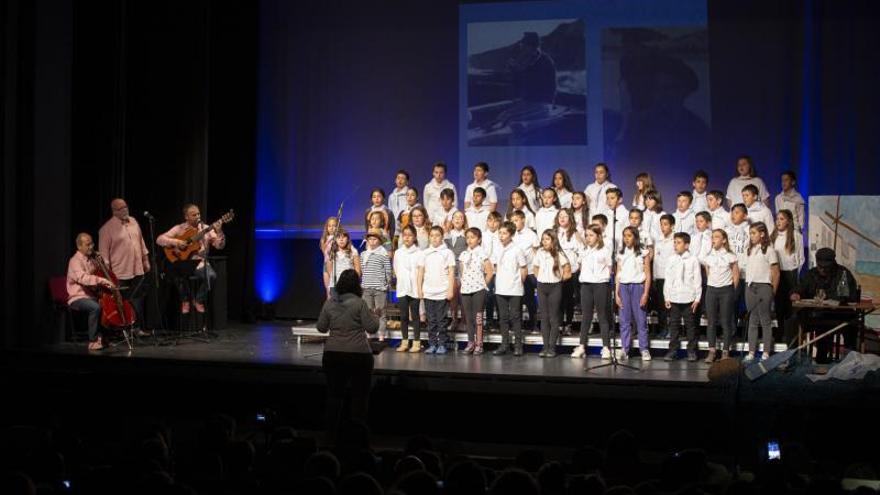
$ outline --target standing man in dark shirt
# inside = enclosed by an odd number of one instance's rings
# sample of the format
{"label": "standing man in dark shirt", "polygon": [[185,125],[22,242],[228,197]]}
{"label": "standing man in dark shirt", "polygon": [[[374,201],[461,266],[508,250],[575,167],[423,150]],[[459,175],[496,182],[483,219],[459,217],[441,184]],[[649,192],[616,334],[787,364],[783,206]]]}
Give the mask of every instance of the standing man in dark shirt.
{"label": "standing man in dark shirt", "polygon": [[551,57],[540,48],[540,38],[536,32],[525,32],[523,38],[515,46],[513,54],[507,62],[506,69],[513,87],[514,102],[486,127],[496,129],[510,125],[515,133],[522,132],[522,126],[530,121],[546,118],[549,114],[556,95],[556,71],[555,64]]}
{"label": "standing man in dark shirt", "polygon": [[[790,299],[795,301],[814,298],[819,290],[823,290],[827,299],[840,301],[842,303],[858,302],[859,296],[856,289],[857,285],[856,279],[848,269],[836,263],[836,254],[831,248],[820,248],[816,253],[816,266],[808,271],[800,280],[796,288],[791,292]],[[815,310],[810,312],[807,323],[819,333],[832,327],[841,322],[839,314],[828,311]],[[830,362],[832,339],[829,337],[816,342],[817,353],[816,358],[817,363],[824,364]],[[855,349],[856,339],[856,326],[848,325],[842,329],[846,349]]]}
{"label": "standing man in dark shirt", "polygon": [[556,70],[554,60],[540,48],[540,38],[536,32],[526,32],[521,40],[517,45],[517,50],[514,56],[508,62],[508,68],[513,75],[514,87],[516,97],[526,102],[532,102],[546,104],[552,104],[555,98],[556,88]]}

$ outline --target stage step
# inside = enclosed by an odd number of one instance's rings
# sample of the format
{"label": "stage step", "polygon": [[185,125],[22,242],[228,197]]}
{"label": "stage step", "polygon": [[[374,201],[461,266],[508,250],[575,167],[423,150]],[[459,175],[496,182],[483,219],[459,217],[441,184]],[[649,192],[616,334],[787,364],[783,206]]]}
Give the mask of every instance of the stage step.
{"label": "stage step", "polygon": [[[291,333],[296,339],[298,345],[302,343],[302,338],[326,338],[327,334],[319,332],[314,325],[291,326]],[[574,347],[579,345],[579,335],[560,336],[559,345],[565,347]],[[528,345],[542,345],[542,339],[540,334],[526,332],[524,342]],[[651,349],[669,349],[669,339],[650,339],[649,344]],[[602,348],[602,341],[597,333],[588,337],[588,348]],[[497,333],[484,333],[484,343],[501,343],[501,335]],[[450,335],[457,343],[466,343],[468,340],[466,332],[456,332]],[[402,338],[400,330],[390,330],[386,340],[398,340]],[[746,342],[736,342],[734,346],[736,351],[743,352],[749,350]],[[774,346],[774,352],[781,352],[787,350],[787,345],[777,342]],[[708,342],[702,339],[699,343],[699,350],[708,350]],[[427,331],[422,330],[421,337],[423,341],[427,341]],[[682,348],[686,345],[686,341],[682,341]]]}

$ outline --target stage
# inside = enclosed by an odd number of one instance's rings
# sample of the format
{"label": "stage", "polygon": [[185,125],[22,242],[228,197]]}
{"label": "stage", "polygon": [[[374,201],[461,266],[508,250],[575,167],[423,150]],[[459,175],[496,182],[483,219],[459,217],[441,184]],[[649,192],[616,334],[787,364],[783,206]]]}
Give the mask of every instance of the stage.
{"label": "stage", "polygon": [[[527,353],[521,357],[492,355],[493,343],[500,342],[500,334],[486,334],[487,352],[479,357],[461,352],[465,333],[453,334],[459,344],[446,355],[399,353],[389,346],[375,356],[374,381],[406,390],[593,398],[614,398],[640,401],[657,399],[708,402],[722,401],[728,387],[710,383],[707,376],[709,365],[700,360],[692,363],[682,359],[668,363],[662,359],[669,341],[661,339],[650,341],[655,359],[645,362],[635,356],[626,362],[638,370],[608,366],[591,370],[584,369],[608,363],[598,357],[599,335],[589,336],[590,354],[584,359],[572,359],[568,354],[577,342],[577,336],[563,336],[556,358],[539,358],[540,334],[526,332]],[[234,323],[230,328],[216,332],[206,342],[183,338],[176,342],[174,332],[137,339],[131,352],[123,342],[99,352],[88,352],[85,343],[63,342],[32,350],[11,351],[8,355],[34,367],[38,362],[51,369],[85,373],[119,373],[136,378],[140,375],[196,376],[201,379],[313,385],[322,385],[321,360],[324,334],[316,331],[313,322],[299,322],[292,326],[282,321],[257,325]],[[400,331],[392,331],[390,343],[396,346]],[[701,340],[699,348],[706,349],[706,340]],[[776,351],[784,350],[784,346],[777,344]]]}

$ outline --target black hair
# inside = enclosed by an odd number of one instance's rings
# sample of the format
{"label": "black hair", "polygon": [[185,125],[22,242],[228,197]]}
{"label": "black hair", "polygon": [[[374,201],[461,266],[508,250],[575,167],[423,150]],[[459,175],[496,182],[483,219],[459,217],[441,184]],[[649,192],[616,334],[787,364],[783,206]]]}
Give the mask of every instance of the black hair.
{"label": "black hair", "polygon": [[353,294],[358,297],[362,297],[362,290],[359,276],[354,269],[345,269],[339,276],[335,284],[335,290],[339,297],[345,294]]}

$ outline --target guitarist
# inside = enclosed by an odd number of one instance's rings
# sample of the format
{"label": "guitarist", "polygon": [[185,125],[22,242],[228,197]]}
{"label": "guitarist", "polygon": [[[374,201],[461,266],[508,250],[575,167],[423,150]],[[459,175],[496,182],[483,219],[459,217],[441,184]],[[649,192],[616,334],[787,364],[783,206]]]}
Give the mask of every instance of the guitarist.
{"label": "guitarist", "polygon": [[[199,241],[200,245],[199,250],[190,257],[193,263],[197,263],[194,273],[198,279],[195,294],[190,293],[190,286],[185,276],[177,276],[177,284],[181,302],[181,314],[189,314],[191,301],[197,313],[204,313],[208,286],[216,278],[216,274],[206,260],[210,248],[223,249],[226,242],[222,227],[222,222],[218,221],[211,225],[212,229]],[[184,249],[188,246],[187,242],[181,238],[189,231],[200,231],[209,227],[201,221],[200,209],[195,204],[186,204],[183,209],[184,222],[175,226],[157,238],[157,244],[163,247],[168,247]],[[176,263],[186,263],[181,260]]]}
{"label": "guitarist", "polygon": [[96,286],[112,287],[112,283],[105,278],[95,275],[97,268],[93,258],[94,244],[91,236],[86,233],[79,233],[76,238],[76,253],[70,258],[67,271],[66,284],[68,296],[67,304],[73,310],[88,313],[88,324],[89,350],[102,350],[103,346],[98,331],[98,327],[101,315],[101,309],[94,290]]}

